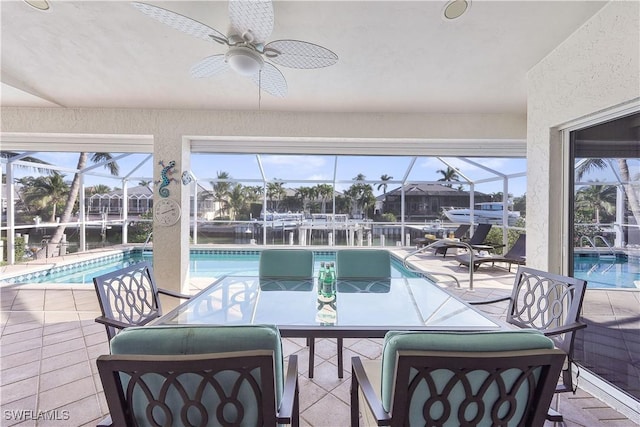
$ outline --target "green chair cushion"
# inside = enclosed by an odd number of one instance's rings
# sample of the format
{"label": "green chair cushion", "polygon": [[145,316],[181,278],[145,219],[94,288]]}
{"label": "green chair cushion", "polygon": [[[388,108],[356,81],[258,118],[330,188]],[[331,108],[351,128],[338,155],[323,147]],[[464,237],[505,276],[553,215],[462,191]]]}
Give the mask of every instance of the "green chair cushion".
{"label": "green chair cushion", "polygon": [[386,278],[391,276],[391,259],[388,251],[380,249],[346,249],[337,251],[336,260],[336,275],[338,279],[361,278]]}
{"label": "green chair cushion", "polygon": [[396,365],[396,353],[400,350],[427,351],[460,352],[491,352],[542,349],[554,349],[554,343],[537,330],[515,330],[513,331],[483,332],[432,332],[390,331],[385,336],[382,355],[381,395],[383,407],[388,411],[391,407]]}
{"label": "green chair cushion", "polygon": [[273,350],[275,363],[276,393],[278,403],[282,394],[284,378],[282,345],[279,331],[275,326],[269,325],[189,326],[173,325],[175,326],[154,326],[126,328],[110,341],[111,354],[181,355],[257,350]]}
{"label": "green chair cushion", "polygon": [[313,277],[313,252],[305,249],[265,249],[260,253],[259,268],[259,277],[294,278],[309,278]]}

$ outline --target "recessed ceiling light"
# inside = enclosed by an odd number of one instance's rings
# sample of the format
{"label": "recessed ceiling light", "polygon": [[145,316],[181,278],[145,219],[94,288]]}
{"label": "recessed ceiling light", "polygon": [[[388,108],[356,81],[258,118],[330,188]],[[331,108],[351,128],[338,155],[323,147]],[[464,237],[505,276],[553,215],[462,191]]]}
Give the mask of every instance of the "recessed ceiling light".
{"label": "recessed ceiling light", "polygon": [[46,11],[50,9],[50,5],[48,1],[49,0],[24,0],[28,5],[38,10],[42,11]]}
{"label": "recessed ceiling light", "polygon": [[450,20],[456,19],[460,17],[470,8],[471,4],[471,0],[450,0],[445,6],[443,10],[443,18]]}

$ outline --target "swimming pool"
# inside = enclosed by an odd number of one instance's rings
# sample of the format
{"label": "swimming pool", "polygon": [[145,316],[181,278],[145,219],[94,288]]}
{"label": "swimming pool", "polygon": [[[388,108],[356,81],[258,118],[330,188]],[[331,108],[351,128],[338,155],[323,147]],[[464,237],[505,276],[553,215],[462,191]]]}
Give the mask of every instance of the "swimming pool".
{"label": "swimming pool", "polygon": [[614,256],[602,256],[594,255],[576,254],[574,257],[574,277],[587,280],[589,289],[598,288],[606,288],[635,289],[640,287],[640,260],[621,254]]}
{"label": "swimming pool", "polygon": [[[93,285],[93,277],[108,273],[142,261],[152,262],[152,256],[133,249],[132,251],[66,266],[4,279],[3,282],[18,284],[23,283],[87,284]],[[216,278],[226,275],[258,275],[259,251],[253,250],[192,250],[190,256],[190,276],[196,278]],[[335,251],[314,251],[314,271],[318,271],[321,262],[335,261]],[[416,274],[405,269],[400,261],[392,257],[392,277],[415,277]]]}

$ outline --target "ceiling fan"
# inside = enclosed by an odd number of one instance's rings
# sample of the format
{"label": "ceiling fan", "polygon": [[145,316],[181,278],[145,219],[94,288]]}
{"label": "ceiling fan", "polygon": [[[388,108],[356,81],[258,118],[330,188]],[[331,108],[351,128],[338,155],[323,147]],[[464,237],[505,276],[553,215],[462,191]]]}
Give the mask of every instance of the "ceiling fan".
{"label": "ceiling fan", "polygon": [[274,19],[272,0],[229,0],[230,30],[228,36],[208,26],[185,16],[156,6],[133,1],[133,6],[146,15],[160,22],[185,33],[207,41],[212,41],[228,46],[227,53],[205,57],[190,68],[190,75],[195,78],[210,77],[230,69],[249,78],[263,90],[274,96],[283,97],[287,95],[287,83],[281,72],[271,62],[286,67],[306,69],[327,67],[336,63],[338,59],[337,55],[324,47],[304,41],[285,39],[265,43],[273,31]]}

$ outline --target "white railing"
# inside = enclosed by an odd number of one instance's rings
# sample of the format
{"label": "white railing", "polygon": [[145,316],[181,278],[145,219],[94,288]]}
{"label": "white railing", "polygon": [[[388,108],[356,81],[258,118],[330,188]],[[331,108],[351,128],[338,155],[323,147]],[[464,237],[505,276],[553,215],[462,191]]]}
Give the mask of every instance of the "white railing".
{"label": "white railing", "polygon": [[469,290],[473,290],[474,259],[474,253],[471,245],[465,242],[447,239],[441,239],[422,247],[406,255],[403,259],[403,263],[404,267],[413,272],[420,273],[425,273],[429,275],[440,275],[452,278],[456,283],[457,288],[462,288],[457,277],[449,273],[433,272],[425,272],[415,268],[406,261],[411,257],[430,249],[436,249],[440,247],[449,246],[461,247],[467,249],[470,257],[469,268]]}

